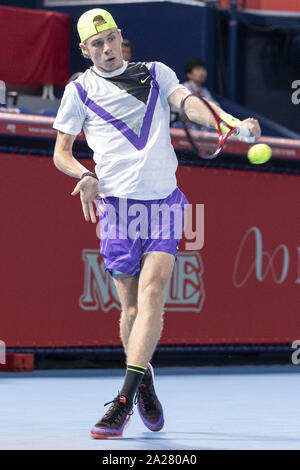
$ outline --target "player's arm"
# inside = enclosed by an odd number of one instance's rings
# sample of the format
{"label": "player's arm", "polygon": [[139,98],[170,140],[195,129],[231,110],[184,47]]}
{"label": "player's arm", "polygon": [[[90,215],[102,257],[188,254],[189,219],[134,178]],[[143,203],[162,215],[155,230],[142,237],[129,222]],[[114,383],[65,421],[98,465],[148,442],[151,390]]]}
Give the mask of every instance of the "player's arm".
{"label": "player's arm", "polygon": [[[215,122],[211,113],[207,109],[205,105],[196,97],[191,96],[184,102],[184,109],[186,114],[190,120],[209,127],[215,127]],[[182,87],[173,91],[168,98],[168,103],[180,108],[182,101],[187,95],[191,94],[188,89]],[[260,137],[261,131],[258,121],[252,118],[247,119],[239,122],[239,126],[243,126],[249,129],[251,135],[256,137],[256,139]],[[226,122],[227,118],[229,124],[235,125],[236,120],[213,102],[209,101],[210,104],[219,116]]]}
{"label": "player's arm", "polygon": [[[61,171],[69,175],[77,178],[81,178],[83,174],[90,171],[74,158],[72,154],[72,149],[76,136],[68,134],[58,131],[53,157],[54,165]],[[99,181],[95,178],[91,176],[86,176],[78,182],[71,195],[77,195],[80,191],[80,195],[84,217],[86,221],[91,220],[94,224],[96,220],[94,211],[93,202],[101,211],[102,209],[97,198],[98,197],[106,198],[99,190]]]}
{"label": "player's arm", "polygon": [[72,150],[73,144],[77,136],[68,134],[58,131],[54,151],[53,161],[56,168],[70,176],[81,178],[82,174],[88,171],[83,165],[74,158],[72,154]]}

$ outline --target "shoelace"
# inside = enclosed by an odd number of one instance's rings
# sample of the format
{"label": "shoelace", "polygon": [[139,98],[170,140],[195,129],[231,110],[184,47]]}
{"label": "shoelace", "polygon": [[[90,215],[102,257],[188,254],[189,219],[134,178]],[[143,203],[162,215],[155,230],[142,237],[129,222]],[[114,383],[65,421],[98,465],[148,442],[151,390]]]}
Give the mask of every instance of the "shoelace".
{"label": "shoelace", "polygon": [[[107,422],[110,424],[116,422],[122,418],[123,418],[123,413],[125,413],[131,415],[133,414],[133,410],[131,406],[124,404],[119,402],[120,395],[119,395],[111,401],[104,404],[105,407],[107,405],[111,403],[113,404],[111,406],[105,414],[102,420]],[[117,403],[120,406],[116,406]]]}

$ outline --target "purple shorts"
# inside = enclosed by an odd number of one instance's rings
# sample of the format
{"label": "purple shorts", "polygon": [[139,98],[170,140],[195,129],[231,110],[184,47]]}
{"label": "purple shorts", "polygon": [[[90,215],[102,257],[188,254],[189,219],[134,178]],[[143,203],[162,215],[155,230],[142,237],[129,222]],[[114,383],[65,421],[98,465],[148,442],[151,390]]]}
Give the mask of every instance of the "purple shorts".
{"label": "purple shorts", "polygon": [[164,199],[148,200],[140,200],[112,197],[99,200],[105,212],[100,214],[100,252],[105,263],[106,269],[113,275],[122,273],[133,276],[139,276],[142,258],[144,254],[153,251],[160,251],[173,254],[176,260],[180,239],[182,234],[184,217],[184,211],[187,207],[188,201],[182,192],[177,187],[171,194]]}

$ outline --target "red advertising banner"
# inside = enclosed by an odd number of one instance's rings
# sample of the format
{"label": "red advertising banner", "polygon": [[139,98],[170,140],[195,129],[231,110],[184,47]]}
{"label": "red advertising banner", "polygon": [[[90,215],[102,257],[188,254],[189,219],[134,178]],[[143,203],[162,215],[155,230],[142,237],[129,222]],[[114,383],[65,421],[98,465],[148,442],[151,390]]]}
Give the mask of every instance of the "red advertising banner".
{"label": "red advertising banner", "polygon": [[69,79],[70,30],[70,16],[67,14],[50,11],[4,6],[0,6],[0,78],[9,84],[24,84],[29,85],[51,84],[64,87]]}
{"label": "red advertising banner", "polygon": [[[167,296],[164,329],[160,344],[286,343],[297,339],[300,328],[299,310],[300,300],[300,218],[299,176],[221,169],[181,166],[178,170],[178,184],[192,205],[194,240],[187,233],[181,242],[179,257],[174,269]],[[98,250],[97,226],[84,220],[79,199],[70,195],[77,181],[56,170],[51,158],[9,154],[0,154],[1,176],[1,257],[0,338],[9,347],[71,347],[120,345],[119,330],[119,302],[109,274],[105,273],[104,265]],[[197,204],[204,204],[204,247],[197,249],[197,237],[203,230],[203,220],[196,217]],[[91,168],[94,164],[86,161],[85,165]]]}
{"label": "red advertising banner", "polygon": [[[237,0],[237,8],[241,9],[252,10],[259,10],[272,13],[273,12],[282,12],[284,11],[293,13],[294,12],[299,12],[299,0],[287,0],[283,3],[282,0]],[[230,0],[219,0],[220,7],[225,8],[230,8]]]}
{"label": "red advertising banner", "polygon": [[249,9],[260,10],[279,11],[277,12],[282,11],[299,12],[299,4],[298,0],[287,0],[283,3],[282,0],[246,0],[246,4],[245,4],[244,8]]}

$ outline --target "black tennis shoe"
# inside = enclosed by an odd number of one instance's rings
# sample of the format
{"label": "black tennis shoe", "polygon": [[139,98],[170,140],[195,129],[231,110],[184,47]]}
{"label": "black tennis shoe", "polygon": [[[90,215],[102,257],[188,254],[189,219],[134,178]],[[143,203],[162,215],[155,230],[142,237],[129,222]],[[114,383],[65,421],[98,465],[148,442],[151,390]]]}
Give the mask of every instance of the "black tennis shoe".
{"label": "black tennis shoe", "polygon": [[121,437],[124,429],[130,418],[133,413],[132,406],[127,403],[127,397],[118,395],[113,401],[107,403],[103,406],[113,403],[103,417],[92,428],[90,434],[92,438],[97,439],[104,439],[110,437]]}
{"label": "black tennis shoe", "polygon": [[154,385],[154,376],[153,369],[150,363],[148,363],[148,368],[144,375],[141,383],[138,388],[135,398],[135,404],[137,404],[137,408],[142,420],[146,427],[152,431],[157,431],[161,430],[164,425],[164,416],[162,406],[155,392]]}

